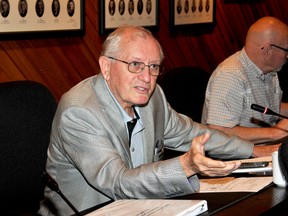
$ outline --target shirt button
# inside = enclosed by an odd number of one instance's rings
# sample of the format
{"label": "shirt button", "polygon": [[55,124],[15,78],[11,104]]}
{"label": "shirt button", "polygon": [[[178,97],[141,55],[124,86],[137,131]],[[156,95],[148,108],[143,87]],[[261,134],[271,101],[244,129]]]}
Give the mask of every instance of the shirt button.
{"label": "shirt button", "polygon": [[135,148],[132,148],[132,152],[136,151],[135,150]]}

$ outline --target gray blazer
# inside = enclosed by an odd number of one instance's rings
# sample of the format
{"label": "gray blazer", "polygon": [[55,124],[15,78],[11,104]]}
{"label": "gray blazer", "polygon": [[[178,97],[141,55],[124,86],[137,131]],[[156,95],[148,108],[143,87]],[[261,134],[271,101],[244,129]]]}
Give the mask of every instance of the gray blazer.
{"label": "gray blazer", "polygon": [[[161,88],[157,86],[148,104],[140,108],[140,113],[144,126],[145,160],[146,164],[133,169],[128,142],[128,138],[125,125],[119,110],[108,90],[102,75],[98,74],[81,82],[62,96],[53,123],[50,145],[48,150],[47,171],[57,182],[62,192],[79,211],[86,209],[109,200],[125,199],[166,198],[184,195],[193,193],[199,189],[199,182],[196,175],[187,179],[181,167],[179,158],[161,161],[165,147],[181,151],[188,151],[192,138],[209,131],[206,127],[195,122],[189,118],[174,111],[167,102]],[[233,137],[229,137],[220,132],[210,130],[212,135],[205,147],[207,155],[220,158],[246,158],[252,155],[253,144]],[[74,213],[58,194],[46,188],[45,193],[46,199],[41,204],[40,215],[69,215]],[[54,214],[48,208],[48,203],[52,204],[60,211]]]}

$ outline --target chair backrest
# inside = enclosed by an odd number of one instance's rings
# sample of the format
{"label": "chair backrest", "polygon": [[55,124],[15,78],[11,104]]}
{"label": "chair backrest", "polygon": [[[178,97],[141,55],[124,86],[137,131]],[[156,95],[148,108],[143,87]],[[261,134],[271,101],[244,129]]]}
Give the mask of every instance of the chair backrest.
{"label": "chair backrest", "polygon": [[158,80],[158,84],[162,87],[165,93],[168,102],[169,102],[173,109],[180,113],[184,114],[190,117],[197,122],[201,122],[201,118],[205,95],[206,88],[210,75],[207,71],[197,67],[179,67],[168,71],[161,76]]}
{"label": "chair backrest", "polygon": [[49,90],[41,84],[31,81],[13,81],[15,82],[0,83],[0,175],[0,195],[1,211],[9,211],[10,215],[24,215],[24,212],[30,212],[35,214],[38,210],[39,206],[39,200],[43,197],[44,189],[40,176],[41,172],[45,170],[46,160],[52,122],[57,106],[57,102]]}
{"label": "chair backrest", "polygon": [[[162,88],[166,96],[167,100],[173,109],[180,113],[184,114],[190,117],[197,122],[201,122],[201,118],[202,112],[205,96],[206,88],[210,75],[207,71],[197,67],[180,67],[172,69],[166,72],[158,78],[157,82]],[[169,149],[165,149],[164,155],[164,159],[172,158],[183,154],[183,152],[179,152]]]}
{"label": "chair backrest", "polygon": [[286,64],[288,63],[284,64],[281,70],[276,74],[278,74],[280,86],[283,92],[282,98],[282,102],[288,102],[288,84],[287,86],[288,80],[288,64]]}

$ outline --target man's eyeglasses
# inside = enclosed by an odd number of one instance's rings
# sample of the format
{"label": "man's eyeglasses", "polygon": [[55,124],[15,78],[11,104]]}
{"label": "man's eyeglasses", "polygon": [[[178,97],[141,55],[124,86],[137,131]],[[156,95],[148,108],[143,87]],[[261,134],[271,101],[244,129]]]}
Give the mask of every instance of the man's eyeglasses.
{"label": "man's eyeglasses", "polygon": [[129,72],[137,74],[142,72],[146,66],[149,70],[149,74],[153,76],[157,76],[162,73],[163,69],[164,68],[160,65],[156,64],[145,65],[145,63],[136,61],[127,62],[122,60],[120,60],[110,56],[107,56],[107,58],[118,61],[124,63],[128,65],[128,70]]}
{"label": "man's eyeglasses", "polygon": [[270,46],[272,46],[282,50],[286,52],[288,52],[288,49],[286,48],[284,48],[274,44],[270,44]]}

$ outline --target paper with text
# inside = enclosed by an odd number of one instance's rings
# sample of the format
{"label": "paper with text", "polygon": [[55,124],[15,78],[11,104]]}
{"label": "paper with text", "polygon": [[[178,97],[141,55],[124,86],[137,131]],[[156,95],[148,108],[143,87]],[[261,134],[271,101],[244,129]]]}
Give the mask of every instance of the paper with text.
{"label": "paper with text", "polygon": [[87,216],[108,216],[112,215],[123,216],[160,216],[158,215],[165,216],[195,216],[208,210],[207,204],[206,200],[181,200],[159,199],[150,199],[148,200],[118,200],[93,212],[86,215]]}
{"label": "paper with text", "polygon": [[214,178],[204,179],[200,179],[200,189],[199,193],[221,192],[257,192],[262,189],[274,181],[272,176],[267,176],[269,177],[238,177],[240,178],[232,177]]}

